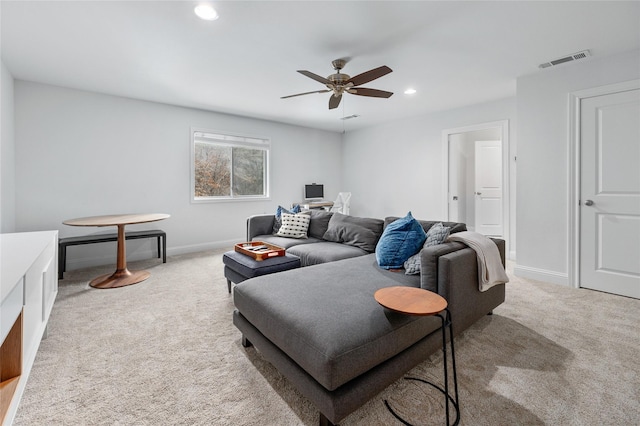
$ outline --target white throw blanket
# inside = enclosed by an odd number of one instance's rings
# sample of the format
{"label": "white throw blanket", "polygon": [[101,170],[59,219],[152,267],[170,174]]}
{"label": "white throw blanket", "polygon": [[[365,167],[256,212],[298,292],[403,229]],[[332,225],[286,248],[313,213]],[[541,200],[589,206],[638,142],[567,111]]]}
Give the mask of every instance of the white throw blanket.
{"label": "white throw blanket", "polygon": [[467,245],[476,251],[478,261],[479,287],[479,291],[485,291],[498,284],[507,283],[509,279],[502,264],[500,254],[495,243],[487,237],[479,233],[467,231],[451,234],[446,241],[457,241]]}

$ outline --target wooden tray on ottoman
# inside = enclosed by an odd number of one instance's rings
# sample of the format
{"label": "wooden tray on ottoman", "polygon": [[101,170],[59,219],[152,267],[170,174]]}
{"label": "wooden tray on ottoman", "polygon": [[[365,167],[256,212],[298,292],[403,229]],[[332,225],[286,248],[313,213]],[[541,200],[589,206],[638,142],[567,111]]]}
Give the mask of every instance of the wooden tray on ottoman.
{"label": "wooden tray on ottoman", "polygon": [[276,257],[285,255],[285,249],[281,247],[271,244],[259,241],[238,243],[234,245],[235,251],[251,257],[257,261],[261,261],[268,258]]}

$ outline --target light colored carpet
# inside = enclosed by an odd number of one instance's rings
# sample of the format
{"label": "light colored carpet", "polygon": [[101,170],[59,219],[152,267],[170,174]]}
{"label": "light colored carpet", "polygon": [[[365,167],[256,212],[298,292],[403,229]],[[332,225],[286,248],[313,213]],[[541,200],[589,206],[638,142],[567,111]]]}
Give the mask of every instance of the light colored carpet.
{"label": "light colored carpet", "polygon": [[[131,269],[148,268],[152,277],[140,284],[113,290],[98,290],[88,287],[89,279],[112,270],[112,266],[65,273],[49,324],[49,337],[42,342],[14,424],[18,425],[317,425],[317,410],[253,348],[245,349],[240,344],[240,334],[232,324],[233,301],[226,288],[221,259],[223,250],[169,257],[166,265],[156,259],[129,264]],[[640,425],[640,300],[520,279],[511,275],[506,302],[455,340],[463,425],[566,425]],[[399,413],[416,425],[441,425],[444,421],[443,396],[428,386],[401,379],[342,421],[342,425],[376,425],[399,424],[383,406],[386,398]],[[439,351],[409,374],[441,382],[442,357]]]}

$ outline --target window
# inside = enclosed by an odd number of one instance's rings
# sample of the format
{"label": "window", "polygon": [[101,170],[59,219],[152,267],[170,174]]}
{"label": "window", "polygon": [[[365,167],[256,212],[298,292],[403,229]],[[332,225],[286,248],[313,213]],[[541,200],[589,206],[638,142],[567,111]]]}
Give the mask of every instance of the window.
{"label": "window", "polygon": [[231,200],[265,198],[269,197],[268,182],[268,168],[270,145],[270,141],[266,139],[224,134],[207,131],[192,129],[192,200],[199,201]]}

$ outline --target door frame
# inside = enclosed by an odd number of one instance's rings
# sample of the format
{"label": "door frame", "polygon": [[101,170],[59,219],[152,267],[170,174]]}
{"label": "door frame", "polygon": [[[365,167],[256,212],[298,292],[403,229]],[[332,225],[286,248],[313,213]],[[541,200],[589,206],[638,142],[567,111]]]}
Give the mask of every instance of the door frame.
{"label": "door frame", "polygon": [[449,212],[449,135],[460,133],[465,133],[492,128],[501,128],[502,152],[502,164],[503,220],[503,239],[505,240],[507,257],[510,257],[510,218],[509,214],[510,210],[510,187],[509,183],[510,179],[510,174],[509,161],[510,155],[509,151],[510,147],[509,138],[509,120],[500,120],[473,125],[442,130],[443,175],[442,173],[443,201],[443,219],[448,221]]}
{"label": "door frame", "polygon": [[569,259],[568,278],[570,287],[580,288],[580,211],[579,207],[580,201],[581,169],[580,165],[581,153],[581,136],[580,132],[581,114],[580,104],[583,99],[622,92],[636,89],[640,89],[640,79],[601,86],[569,93],[569,134],[568,143],[569,147],[568,164],[568,179],[569,185],[568,198],[569,212],[568,219],[569,241]]}

